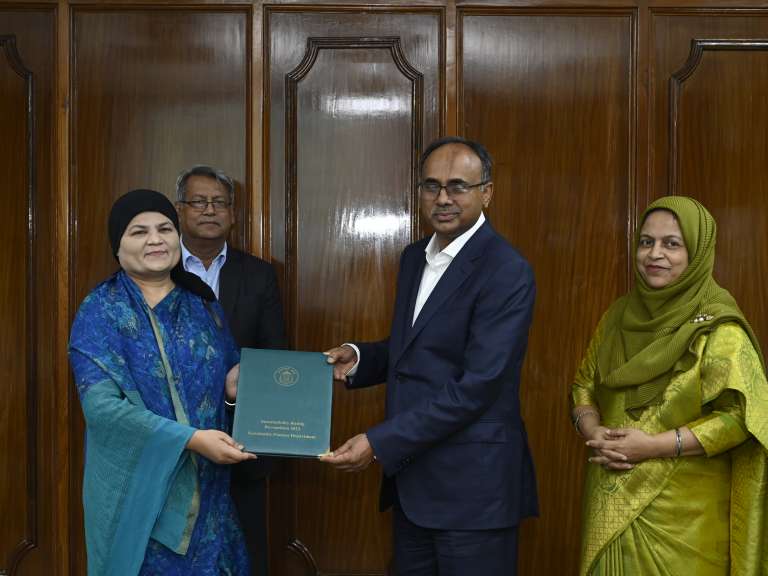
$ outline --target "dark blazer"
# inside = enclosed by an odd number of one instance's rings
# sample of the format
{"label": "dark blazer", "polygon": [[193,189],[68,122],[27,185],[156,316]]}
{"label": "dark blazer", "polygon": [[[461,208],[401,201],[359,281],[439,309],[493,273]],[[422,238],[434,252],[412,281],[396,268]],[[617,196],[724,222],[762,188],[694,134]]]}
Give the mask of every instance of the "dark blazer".
{"label": "dark blazer", "polygon": [[230,329],[239,347],[281,349],[286,346],[286,340],[281,301],[274,268],[270,263],[238,250],[228,247],[226,260],[219,277],[219,299],[229,323]]}
{"label": "dark blazer", "polygon": [[534,277],[528,262],[485,222],[452,261],[424,305],[415,324],[411,326],[416,297],[425,263],[426,238],[407,247],[402,254],[390,338],[376,343],[360,343],[361,361],[350,387],[363,387],[387,380],[386,419],[366,433],[385,475],[382,491],[382,507],[392,504],[394,480],[401,508],[412,522],[426,528],[449,530],[493,529],[516,526],[522,518],[538,514],[535,474],[520,410],[519,382],[535,295]]}
{"label": "dark blazer", "polygon": [[[219,277],[219,300],[223,308],[232,334],[239,347],[278,349],[286,348],[286,339],[280,295],[274,268],[271,264],[247,253],[228,247],[226,260]],[[269,458],[262,457],[243,466],[244,472],[251,479],[262,478],[270,471],[272,466]]]}

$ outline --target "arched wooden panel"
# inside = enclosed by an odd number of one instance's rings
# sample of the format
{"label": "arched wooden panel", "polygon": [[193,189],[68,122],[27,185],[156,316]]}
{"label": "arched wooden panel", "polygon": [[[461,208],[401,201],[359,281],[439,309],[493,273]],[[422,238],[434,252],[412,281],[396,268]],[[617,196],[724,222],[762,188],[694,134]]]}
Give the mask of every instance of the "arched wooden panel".
{"label": "arched wooden panel", "polygon": [[537,469],[541,518],[522,523],[519,573],[571,575],[577,572],[580,543],[581,484],[586,453],[570,422],[567,394],[577,365],[595,326],[607,306],[628,288],[628,238],[634,200],[634,37],[636,22],[633,11],[617,9],[589,10],[487,8],[459,10],[459,106],[461,133],[486,145],[495,159],[494,194],[488,213],[492,225],[531,261],[537,280],[537,299],[521,386],[522,406]]}
{"label": "arched wooden panel", "polygon": [[67,341],[57,328],[58,274],[66,269],[66,261],[60,262],[56,233],[56,193],[54,185],[54,133],[55,7],[39,5],[27,8],[0,6],[0,141],[0,172],[3,176],[4,215],[0,253],[1,296],[0,369],[0,517],[0,573],[18,576],[59,573],[66,570],[69,538],[67,510],[67,378],[59,360]]}
{"label": "arched wooden panel", "polygon": [[[301,350],[324,350],[346,340],[376,340],[388,335],[400,251],[419,235],[416,208],[417,159],[423,143],[437,136],[439,121],[440,12],[433,10],[409,12],[376,11],[365,18],[353,11],[307,12],[268,10],[269,38],[268,76],[271,99],[268,106],[270,167],[268,201],[272,256],[282,269],[292,346]],[[285,461],[271,479],[272,574],[383,574],[391,556],[389,516],[377,513],[380,470],[376,465],[358,476],[341,473],[314,461]],[[334,391],[333,446],[362,431],[383,418],[383,389],[348,392],[341,386]]]}
{"label": "arched wooden panel", "polygon": [[762,239],[768,235],[768,199],[766,157],[768,138],[764,128],[768,119],[768,107],[763,96],[768,90],[768,11],[763,7],[745,11],[721,9],[657,9],[652,12],[651,31],[653,55],[650,72],[653,88],[650,112],[651,144],[654,154],[650,156],[651,197],[673,193],[696,197],[711,211],[718,223],[718,240],[715,269],[716,279],[734,295],[755,329],[764,349],[768,347],[768,295],[759,274],[768,264],[768,252]]}
{"label": "arched wooden panel", "polygon": [[[288,133],[290,170],[288,186],[289,211],[287,277],[291,295],[288,308],[294,348],[317,350],[343,340],[338,319],[353,320],[350,311],[362,321],[387,322],[394,297],[394,283],[370,282],[379,275],[391,278],[396,274],[397,254],[411,240],[415,187],[415,167],[421,131],[421,76],[405,61],[397,39],[309,39],[307,59],[288,77],[288,125],[296,128]],[[299,510],[322,509],[322,523],[298,523],[295,534],[314,554],[324,571],[354,565],[347,558],[353,549],[366,546],[369,533],[387,533],[384,521],[376,513],[350,516],[345,492],[354,491],[363,480],[314,463],[295,463],[294,473],[313,490],[296,494]],[[346,395],[340,388],[334,402],[334,447],[362,429],[366,422],[380,417],[380,391]],[[347,526],[347,533],[341,538],[327,538],[327,526]],[[375,490],[368,491],[360,506],[375,510],[377,502]],[[386,560],[387,546],[376,549],[379,563]],[[381,142],[386,142],[389,156],[382,158]],[[354,327],[349,326],[350,333],[361,339]],[[347,278],[347,282],[334,282],[332,278]]]}
{"label": "arched wooden panel", "polygon": [[670,193],[696,197],[712,212],[718,223],[718,243],[715,273],[717,277],[736,297],[753,325],[764,348],[768,347],[768,290],[760,279],[763,271],[768,269],[768,253],[764,239],[768,236],[768,110],[768,45],[768,28],[764,39],[693,39],[688,60],[670,79]]}
{"label": "arched wooden panel", "polygon": [[3,136],[0,140],[0,172],[3,176],[4,225],[0,227],[0,289],[0,381],[3,399],[0,405],[0,469],[3,480],[0,484],[0,508],[3,512],[3,520],[0,524],[0,572],[14,574],[25,555],[38,544],[38,515],[39,497],[37,486],[39,472],[37,458],[38,426],[38,384],[34,354],[36,340],[34,303],[35,285],[34,246],[36,218],[34,144],[34,92],[32,72],[23,64],[16,47],[16,38],[12,35],[0,35],[0,124],[3,128]]}
{"label": "arched wooden panel", "polygon": [[[374,247],[388,252],[404,247],[419,227],[416,207],[418,160],[422,149],[423,75],[412,67],[403,54],[399,37],[368,38],[340,37],[336,38],[309,38],[304,60],[286,76],[287,192],[286,234],[287,244],[286,274],[290,291],[286,304],[293,346],[301,348],[308,327],[327,326],[309,317],[301,304],[315,297],[324,302],[324,314],[333,316],[343,313],[344,286],[331,287],[332,297],[317,294],[318,282],[327,274],[335,275],[352,266],[358,267]],[[333,247],[338,230],[354,230],[355,249],[343,252],[340,261],[329,263],[316,258]],[[370,316],[385,315],[392,297],[390,287],[384,293],[374,290],[365,295]],[[394,152],[390,158],[381,158],[377,141],[380,137]],[[339,172],[330,168],[340,157],[353,169]],[[326,221],[316,219],[317,213],[326,215]],[[315,144],[326,140],[326,146],[318,149]],[[329,309],[328,304],[339,303],[337,309]],[[377,135],[375,140],[358,136]],[[341,225],[347,218],[357,219]],[[387,246],[375,246],[383,240]]]}
{"label": "arched wooden panel", "polygon": [[[768,39],[768,10],[759,8],[747,10],[708,8],[652,8],[649,14],[649,33],[648,42],[650,51],[649,72],[649,102],[648,115],[650,147],[648,170],[650,177],[650,199],[670,193],[671,142],[673,137],[670,132],[671,118],[670,81],[674,74],[683,71],[691,54],[692,41],[724,40],[758,41]],[[747,77],[739,78],[738,83],[742,86],[754,72],[746,71]]]}

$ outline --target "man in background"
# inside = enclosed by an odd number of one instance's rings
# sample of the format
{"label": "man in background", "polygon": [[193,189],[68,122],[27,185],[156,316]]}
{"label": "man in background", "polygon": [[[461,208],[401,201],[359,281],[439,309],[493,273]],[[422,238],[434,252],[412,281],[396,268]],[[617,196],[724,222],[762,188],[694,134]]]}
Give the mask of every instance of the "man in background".
{"label": "man in background", "polygon": [[[285,332],[279,291],[273,266],[261,259],[228,246],[227,238],[235,220],[234,207],[234,183],[223,171],[204,165],[198,165],[180,173],[176,183],[177,204],[182,234],[182,260],[184,268],[202,278],[216,294],[226,315],[231,332],[239,347],[260,348],[285,348]],[[233,466],[232,473],[232,495],[243,529],[251,561],[252,576],[265,576],[267,572],[266,481],[271,465],[269,458],[263,458]]]}

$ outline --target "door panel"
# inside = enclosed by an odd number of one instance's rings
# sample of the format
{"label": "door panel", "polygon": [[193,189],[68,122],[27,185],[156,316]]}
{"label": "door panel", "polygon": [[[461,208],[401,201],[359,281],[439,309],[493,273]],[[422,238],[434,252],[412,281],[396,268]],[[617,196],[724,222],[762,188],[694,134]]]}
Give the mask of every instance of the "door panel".
{"label": "door panel", "polygon": [[537,299],[521,387],[523,412],[536,465],[540,496],[540,518],[523,523],[520,545],[520,574],[575,574],[579,555],[581,480],[586,454],[569,421],[568,388],[591,333],[606,307],[628,288],[627,240],[634,202],[633,145],[633,44],[634,18],[631,11],[588,11],[488,9],[460,11],[460,77],[459,110],[463,134],[486,144],[495,159],[494,194],[488,214],[493,226],[526,256],[534,268],[537,284]]}
{"label": "door panel", "polygon": [[[388,335],[400,251],[418,235],[418,220],[415,212],[417,159],[424,143],[438,136],[440,121],[440,11],[357,13],[353,11],[311,12],[268,10],[269,49],[267,72],[269,100],[264,123],[268,125],[269,181],[268,198],[272,258],[282,273],[292,347],[304,350],[324,350],[348,340],[376,340]],[[380,471],[377,465],[358,475],[344,474],[312,461],[285,461],[271,478],[272,573],[279,574],[383,574],[391,555],[389,516],[377,513]],[[381,388],[350,392],[340,386],[334,390],[333,447],[383,419],[383,393]]]}
{"label": "door panel", "polygon": [[696,197],[711,211],[719,226],[715,270],[716,279],[734,295],[754,328],[764,350],[768,345],[768,289],[760,279],[763,270],[768,269],[768,253],[764,239],[768,233],[768,134],[765,129],[768,121],[768,103],[764,96],[768,91],[768,11],[754,11],[749,14],[721,11],[690,13],[682,10],[656,13],[653,20],[655,57],[652,72],[655,79],[654,138],[655,160],[651,166],[655,184],[654,197],[670,193]]}
{"label": "door panel", "polygon": [[52,185],[53,123],[53,96],[55,49],[55,12],[49,8],[39,6],[33,9],[0,8],[0,172],[3,177],[4,224],[0,228],[0,357],[0,517],[0,573],[12,575],[58,574],[64,566],[68,541],[66,508],[59,507],[67,482],[66,392],[58,387],[56,358],[61,356],[56,328],[57,271],[66,270],[66,262],[59,264],[54,236],[55,191]]}
{"label": "door panel", "polygon": [[27,216],[31,212],[33,195],[32,73],[23,64],[17,51],[14,36],[0,36],[0,124],[3,128],[3,137],[0,141],[0,174],[4,175],[6,224],[0,228],[0,278],[17,280],[0,282],[0,316],[3,320],[0,332],[0,380],[3,384],[3,402],[0,409],[0,469],[5,480],[0,485],[0,507],[4,512],[4,520],[0,525],[0,539],[3,543],[0,567],[12,571],[29,550],[36,545],[38,497],[35,488],[38,471],[36,454],[37,420],[35,380],[30,343],[34,340],[29,295],[33,278],[30,273],[32,266],[31,232]]}

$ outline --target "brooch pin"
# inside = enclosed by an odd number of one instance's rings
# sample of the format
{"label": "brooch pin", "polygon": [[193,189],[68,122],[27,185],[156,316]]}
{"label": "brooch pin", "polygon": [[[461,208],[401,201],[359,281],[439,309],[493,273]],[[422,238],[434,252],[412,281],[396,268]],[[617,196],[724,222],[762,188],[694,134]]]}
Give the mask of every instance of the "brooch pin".
{"label": "brooch pin", "polygon": [[690,321],[693,323],[699,323],[712,320],[714,316],[710,314],[698,314]]}

